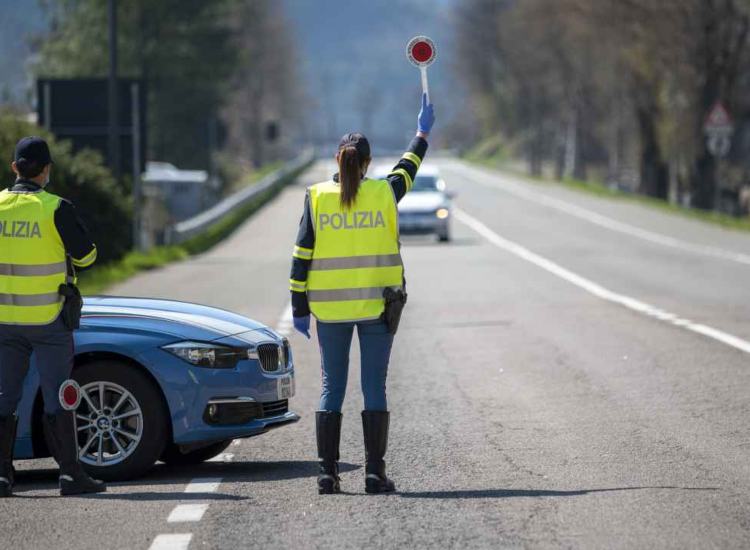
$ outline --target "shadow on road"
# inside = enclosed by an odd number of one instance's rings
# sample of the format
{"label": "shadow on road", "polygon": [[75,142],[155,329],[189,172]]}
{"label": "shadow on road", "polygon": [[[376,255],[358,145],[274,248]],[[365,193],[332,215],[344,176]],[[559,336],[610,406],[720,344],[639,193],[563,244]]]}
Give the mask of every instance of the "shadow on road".
{"label": "shadow on road", "polygon": [[[249,482],[286,480],[313,477],[317,476],[318,461],[304,460],[306,461],[253,461],[207,462],[196,465],[178,466],[158,464],[141,477],[135,480],[122,482],[112,482],[111,486],[135,486],[186,483],[195,477],[219,477],[228,482]],[[16,487],[29,489],[30,484],[39,489],[57,487],[58,470],[54,469],[17,470]],[[360,465],[343,462],[339,465],[341,473],[360,469]]]}
{"label": "shadow on road", "polygon": [[[123,482],[111,482],[107,485],[114,491],[93,495],[83,495],[79,498],[87,498],[107,500],[139,500],[150,501],[193,500],[230,501],[245,500],[247,497],[217,493],[185,493],[181,487],[178,491],[161,492],[157,491],[116,492],[114,490],[165,485],[186,484],[194,478],[221,478],[224,483],[248,483],[317,477],[318,461],[273,461],[267,462],[249,461],[247,462],[210,462],[189,466],[171,466],[163,464],[157,465],[144,476],[135,480]],[[24,491],[41,490],[53,490],[57,488],[58,471],[53,469],[17,471],[15,495],[20,498],[58,498],[57,495],[24,495]],[[360,465],[342,462],[338,465],[342,473],[360,469]]]}
{"label": "shadow on road", "polygon": [[[30,499],[34,499],[79,498],[106,501],[183,501],[242,501],[251,499],[248,497],[219,493],[186,493],[181,491],[173,492],[137,492],[117,493],[109,491],[104,493],[76,495],[70,495],[65,497],[61,497],[57,495],[26,495],[22,492],[14,491],[13,498]],[[122,487],[123,485],[110,484],[112,488],[117,487]],[[50,489],[56,489],[56,487],[50,487]]]}
{"label": "shadow on road", "polygon": [[[317,476],[318,461],[304,460],[302,461],[254,461],[208,462],[191,466],[172,466],[160,464],[155,467],[145,476],[136,482],[147,484],[173,483],[178,479],[183,479],[187,477],[220,477],[227,482],[251,483],[261,481],[274,481],[313,477]],[[342,473],[360,469],[360,465],[341,462],[338,467]]]}
{"label": "shadow on road", "polygon": [[572,497],[596,493],[642,490],[674,490],[697,491],[715,491],[720,489],[713,487],[690,487],[668,486],[647,486],[643,487],[628,487],[572,490],[567,491],[557,490],[511,489],[460,490],[446,491],[400,492],[399,495],[403,498],[448,499],[473,499],[496,498]]}

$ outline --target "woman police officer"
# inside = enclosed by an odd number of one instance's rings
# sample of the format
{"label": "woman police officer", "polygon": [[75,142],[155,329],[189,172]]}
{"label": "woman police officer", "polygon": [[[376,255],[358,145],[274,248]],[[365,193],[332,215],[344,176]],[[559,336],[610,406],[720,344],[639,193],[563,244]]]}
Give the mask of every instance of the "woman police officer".
{"label": "woman police officer", "polygon": [[322,391],[319,409],[316,414],[316,432],[320,468],[317,482],[320,495],[341,492],[338,473],[339,445],[342,417],[341,411],[347,383],[349,356],[354,327],[358,332],[361,356],[361,380],[365,409],[362,414],[366,461],[366,493],[393,492],[396,485],[386,476],[384,458],[387,446],[389,421],[385,387],[394,329],[389,327],[384,315],[386,289],[398,290],[404,287],[404,272],[400,254],[397,204],[410,189],[428,146],[426,139],[434,122],[433,106],[424,94],[418,120],[418,131],[408,149],[385,181],[365,178],[371,159],[369,142],[361,133],[348,134],[342,138],[336,157],[339,170],[332,180],[314,185],[308,189],[293,258],[291,284],[294,327],[309,339],[310,313],[316,317],[322,367]]}

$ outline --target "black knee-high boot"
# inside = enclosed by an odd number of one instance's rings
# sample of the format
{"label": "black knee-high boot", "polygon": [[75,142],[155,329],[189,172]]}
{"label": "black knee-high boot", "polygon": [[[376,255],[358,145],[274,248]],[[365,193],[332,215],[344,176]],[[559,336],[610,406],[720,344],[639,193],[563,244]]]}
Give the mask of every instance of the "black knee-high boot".
{"label": "black knee-high boot", "polygon": [[395,484],[386,475],[384,457],[387,449],[389,425],[389,411],[363,411],[362,416],[366,461],[366,493],[382,493],[395,491]]}
{"label": "black knee-high boot", "polygon": [[316,411],[316,430],[319,464],[319,472],[317,480],[319,494],[332,494],[340,492],[340,481],[338,473],[339,448],[342,418],[342,413],[331,411]]}
{"label": "black knee-high boot", "polygon": [[14,447],[16,435],[17,418],[14,414],[6,417],[0,416],[0,498],[12,496],[12,492],[14,481],[14,471],[12,463]]}

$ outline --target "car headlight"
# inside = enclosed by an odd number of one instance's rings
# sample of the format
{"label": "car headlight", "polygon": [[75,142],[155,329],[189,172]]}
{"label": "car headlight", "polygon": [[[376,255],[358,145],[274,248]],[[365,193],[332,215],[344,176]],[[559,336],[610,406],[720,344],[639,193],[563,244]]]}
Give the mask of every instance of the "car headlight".
{"label": "car headlight", "polygon": [[230,369],[235,367],[240,360],[247,359],[248,355],[247,350],[207,343],[188,341],[165,345],[162,349],[182,359],[187,362],[196,366],[210,368],[221,368]]}
{"label": "car headlight", "polygon": [[441,208],[436,211],[436,217],[439,219],[445,219],[449,217],[450,213],[448,209],[444,208]]}

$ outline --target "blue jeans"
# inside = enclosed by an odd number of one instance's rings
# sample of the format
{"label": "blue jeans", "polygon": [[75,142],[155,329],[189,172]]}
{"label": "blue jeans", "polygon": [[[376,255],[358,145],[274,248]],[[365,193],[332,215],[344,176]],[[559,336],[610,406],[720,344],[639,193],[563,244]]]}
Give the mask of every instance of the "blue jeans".
{"label": "blue jeans", "polygon": [[380,411],[387,411],[386,390],[386,379],[393,338],[384,322],[380,321],[329,323],[317,322],[317,331],[321,355],[322,373],[322,390],[319,410],[340,412],[344,401],[348,376],[349,356],[354,327],[357,327],[360,344],[361,366],[361,385],[364,398],[365,410]]}

